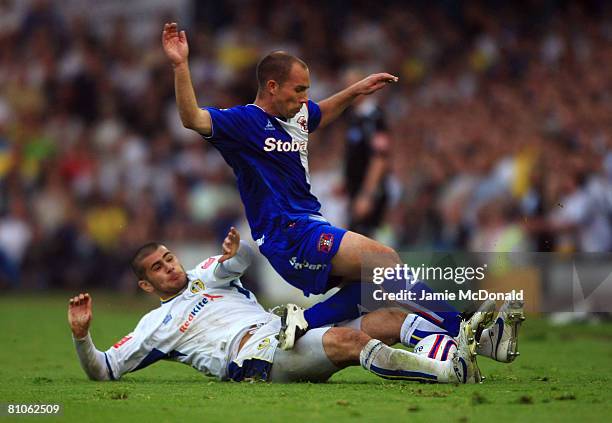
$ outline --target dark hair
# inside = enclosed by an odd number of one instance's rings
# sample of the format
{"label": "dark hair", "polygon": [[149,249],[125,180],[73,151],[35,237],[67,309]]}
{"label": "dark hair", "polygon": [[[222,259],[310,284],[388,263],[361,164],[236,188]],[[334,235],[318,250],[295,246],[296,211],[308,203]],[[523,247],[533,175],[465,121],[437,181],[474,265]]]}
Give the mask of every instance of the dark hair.
{"label": "dark hair", "polygon": [[133,256],[130,262],[131,269],[138,278],[140,280],[146,280],[146,270],[142,267],[140,262],[146,257],[154,252],[164,244],[156,242],[149,242],[138,249]]}
{"label": "dark hair", "polygon": [[307,65],[300,59],[283,51],[274,51],[263,57],[257,65],[256,71],[256,75],[258,83],[258,87],[261,89],[265,88],[267,81],[273,80],[281,84],[287,80],[293,64],[296,63],[300,64],[305,69],[307,69]]}

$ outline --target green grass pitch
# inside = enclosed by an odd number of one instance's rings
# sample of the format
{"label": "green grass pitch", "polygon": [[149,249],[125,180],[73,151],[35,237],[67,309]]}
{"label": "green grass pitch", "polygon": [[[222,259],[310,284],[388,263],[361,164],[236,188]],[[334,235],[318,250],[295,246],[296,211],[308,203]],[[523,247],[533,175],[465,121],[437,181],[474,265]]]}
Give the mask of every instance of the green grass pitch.
{"label": "green grass pitch", "polygon": [[[0,296],[0,316],[3,330],[0,351],[0,403],[61,403],[64,408],[62,417],[0,417],[1,421],[160,422],[194,421],[201,422],[265,421],[270,422],[325,421],[504,422],[508,421],[525,422],[535,421],[570,422],[610,421],[612,414],[612,325],[576,325],[560,328],[550,328],[544,320],[530,317],[523,327],[520,344],[521,358],[508,366],[480,357],[479,363],[488,380],[479,386],[430,385],[382,380],[358,368],[345,369],[326,384],[296,384],[288,385],[223,383],[203,376],[189,367],[175,363],[163,362],[124,377],[122,381],[101,383],[88,381],[77,362],[66,320],[67,296],[56,295],[35,297]],[[92,334],[98,348],[105,349],[132,329],[142,314],[156,304],[146,300],[130,300],[94,293],[94,315]]]}

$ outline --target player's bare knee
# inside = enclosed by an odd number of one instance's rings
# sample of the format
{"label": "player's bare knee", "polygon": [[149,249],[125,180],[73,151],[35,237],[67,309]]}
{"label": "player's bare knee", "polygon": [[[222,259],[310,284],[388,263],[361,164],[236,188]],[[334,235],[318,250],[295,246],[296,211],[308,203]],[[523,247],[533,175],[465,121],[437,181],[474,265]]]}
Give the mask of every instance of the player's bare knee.
{"label": "player's bare knee", "polygon": [[343,367],[359,363],[359,354],[361,350],[371,338],[363,332],[349,328],[341,327],[335,327],[328,330],[323,337],[323,343],[324,349],[329,359],[338,367]]}
{"label": "player's bare knee", "polygon": [[397,265],[401,264],[401,260],[399,254],[392,248],[376,242],[369,251],[368,255],[363,262],[364,269],[361,270],[367,274],[373,274],[375,268],[393,268]]}
{"label": "player's bare knee", "polygon": [[374,313],[378,314],[377,322],[381,325],[394,326],[401,326],[406,318],[407,314],[406,312],[396,308],[384,308],[375,311]]}
{"label": "player's bare knee", "polygon": [[375,254],[377,256],[375,260],[379,266],[391,267],[397,264],[401,264],[401,260],[399,255],[395,249],[393,248],[378,242],[373,242],[369,247],[368,252]]}
{"label": "player's bare knee", "polygon": [[394,345],[400,341],[399,337],[403,323],[407,315],[407,313],[399,309],[387,308],[389,309],[380,309],[366,315],[362,320],[361,330],[372,337],[380,340],[389,345]]}
{"label": "player's bare knee", "polygon": [[385,256],[386,260],[387,260],[393,264],[401,264],[401,260],[399,254],[393,248],[383,245],[382,244],[383,250],[382,254]]}
{"label": "player's bare knee", "polygon": [[387,322],[394,325],[395,326],[399,326],[401,329],[401,327],[405,320],[407,316],[406,312],[400,309],[384,309],[387,314]]}

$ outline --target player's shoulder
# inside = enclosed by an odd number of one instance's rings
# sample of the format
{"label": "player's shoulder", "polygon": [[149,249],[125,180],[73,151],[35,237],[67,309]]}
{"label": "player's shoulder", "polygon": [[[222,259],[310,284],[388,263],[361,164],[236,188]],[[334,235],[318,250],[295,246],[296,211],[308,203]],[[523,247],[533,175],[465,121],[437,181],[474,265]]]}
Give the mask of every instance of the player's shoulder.
{"label": "player's shoulder", "polygon": [[208,107],[204,108],[209,111],[217,112],[226,114],[230,114],[238,116],[257,116],[265,113],[262,109],[257,106],[253,104],[248,104],[244,105],[237,105],[232,107],[226,108]]}
{"label": "player's shoulder", "polygon": [[211,274],[215,269],[218,264],[218,261],[221,255],[214,255],[206,258],[200,262],[193,268],[186,272],[191,283],[195,280],[199,279]]}
{"label": "player's shoulder", "polygon": [[239,125],[250,130],[256,129],[259,125],[264,130],[266,122],[269,122],[269,116],[265,111],[255,104],[247,104],[224,109],[209,108],[207,109],[211,115],[213,121],[220,120],[227,123],[231,123]]}
{"label": "player's shoulder", "polygon": [[219,258],[223,256],[221,255],[215,255],[206,258],[199,262],[191,271],[206,270],[210,268],[214,268],[218,262]]}

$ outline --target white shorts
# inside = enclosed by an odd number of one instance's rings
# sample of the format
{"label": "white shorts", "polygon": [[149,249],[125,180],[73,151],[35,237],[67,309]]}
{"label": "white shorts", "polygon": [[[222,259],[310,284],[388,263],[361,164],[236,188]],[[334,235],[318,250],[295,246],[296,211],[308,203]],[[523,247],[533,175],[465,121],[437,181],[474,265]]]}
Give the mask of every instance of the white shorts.
{"label": "white shorts", "polygon": [[326,381],[336,372],[340,370],[329,359],[324,351],[322,337],[331,327],[324,327],[309,330],[300,338],[296,342],[293,349],[286,351],[279,349],[276,350],[269,380],[273,382],[281,383],[307,381],[312,382],[322,382]]}
{"label": "white shorts", "polygon": [[235,357],[228,366],[228,378],[234,381],[253,380],[268,381],[270,375],[270,371],[278,344],[277,336],[281,327],[281,322],[279,317],[275,316],[272,320],[260,326],[246,331],[245,334],[250,333],[251,337],[247,340]]}
{"label": "white shorts", "polygon": [[[249,331],[252,335],[229,365],[228,372],[229,378],[235,381],[252,380],[261,380],[279,383],[298,382],[325,382],[340,369],[331,362],[325,352],[323,345],[323,336],[331,327],[323,327],[309,330],[300,338],[296,342],[293,349],[286,351],[279,349],[277,336],[281,328],[280,318],[276,318],[259,327]],[[361,318],[351,321],[343,322],[338,326],[360,328]]]}

